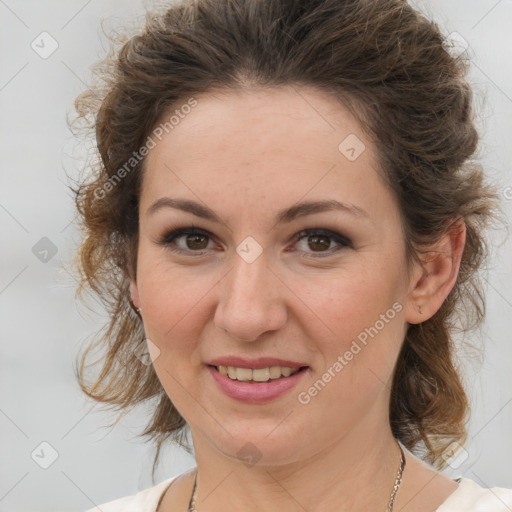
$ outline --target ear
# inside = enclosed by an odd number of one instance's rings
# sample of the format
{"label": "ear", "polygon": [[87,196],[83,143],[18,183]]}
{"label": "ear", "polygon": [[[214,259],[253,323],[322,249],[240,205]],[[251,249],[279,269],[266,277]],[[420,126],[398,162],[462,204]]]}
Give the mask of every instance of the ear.
{"label": "ear", "polygon": [[466,226],[462,217],[452,225],[447,232],[437,243],[430,246],[428,252],[422,255],[423,263],[421,267],[417,267],[406,302],[405,313],[405,320],[411,324],[418,324],[431,318],[440,308],[455,284],[459,270],[466,239]]}
{"label": "ear", "polygon": [[140,308],[140,301],[137,284],[136,283],[136,264],[137,240],[133,237],[125,240],[125,252],[127,260],[127,272],[130,283],[129,287],[130,291],[131,299],[136,308]]}
{"label": "ear", "polygon": [[140,308],[140,301],[137,284],[133,278],[131,278],[130,281],[130,292],[132,299],[133,302],[136,308]]}

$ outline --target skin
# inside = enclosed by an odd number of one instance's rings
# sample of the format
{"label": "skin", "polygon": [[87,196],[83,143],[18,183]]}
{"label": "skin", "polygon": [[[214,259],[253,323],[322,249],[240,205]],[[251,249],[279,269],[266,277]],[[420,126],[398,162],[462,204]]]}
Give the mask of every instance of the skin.
{"label": "skin", "polygon": [[[386,510],[399,462],[399,450],[389,427],[388,407],[393,371],[408,324],[426,320],[438,310],[455,283],[465,240],[465,225],[448,233],[428,254],[422,266],[414,265],[408,275],[400,215],[395,198],[380,177],[376,152],[356,119],[340,104],[316,89],[283,87],[274,89],[252,89],[196,95],[198,105],[151,150],[147,158],[140,200],[140,233],[136,274],[131,281],[132,299],[141,312],[147,336],[160,352],[152,364],[167,394],[191,428],[198,470],[197,510],[220,511],[228,504],[241,511],[349,511]],[[245,404],[226,396],[217,388],[204,364],[220,355],[272,356],[304,362],[309,368],[298,388],[266,404]],[[406,451],[407,463],[394,511],[434,511],[458,486]],[[402,308],[307,405],[301,404],[296,396],[318,380],[366,327],[371,326],[397,302]],[[307,215],[286,223],[276,223],[276,213],[301,201],[333,199],[354,205],[367,212],[365,218],[334,210]],[[178,479],[166,492],[158,510],[164,512],[186,511],[195,475],[190,472]],[[168,206],[149,214],[149,207],[163,196],[197,201],[213,210],[221,218],[220,224]],[[168,247],[158,243],[172,229],[196,226],[209,234],[195,243],[184,235]],[[331,230],[352,242],[345,247],[330,236],[322,249],[307,235],[298,240],[294,235],[311,228]],[[350,134],[354,133],[366,147],[353,162],[340,152],[338,145]],[[263,248],[260,256],[249,264],[235,250],[250,235]],[[257,447],[261,459],[249,468],[236,455],[248,441]],[[183,249],[181,254],[170,251],[171,246]]]}

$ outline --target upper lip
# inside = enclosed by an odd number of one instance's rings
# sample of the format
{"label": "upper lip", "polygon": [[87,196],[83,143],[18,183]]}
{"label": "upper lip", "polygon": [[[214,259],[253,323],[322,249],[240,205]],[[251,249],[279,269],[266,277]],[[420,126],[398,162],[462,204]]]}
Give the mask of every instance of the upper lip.
{"label": "upper lip", "polygon": [[262,357],[254,359],[250,359],[237,356],[222,356],[224,357],[219,357],[212,360],[207,363],[208,365],[217,366],[228,366],[242,368],[255,369],[276,366],[289,367],[293,369],[308,366],[306,364],[294,361],[271,357]]}

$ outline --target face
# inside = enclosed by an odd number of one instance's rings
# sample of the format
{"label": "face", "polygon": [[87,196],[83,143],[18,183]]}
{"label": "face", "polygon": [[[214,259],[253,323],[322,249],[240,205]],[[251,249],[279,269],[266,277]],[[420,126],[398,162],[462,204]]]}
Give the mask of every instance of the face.
{"label": "face", "polygon": [[[188,423],[195,439],[201,439],[217,452],[233,458],[249,442],[257,448],[261,463],[282,464],[313,456],[347,435],[369,435],[386,424],[392,373],[406,329],[405,309],[409,293],[400,216],[394,197],[379,176],[375,150],[358,123],[341,104],[313,89],[281,88],[196,96],[197,105],[158,141],[147,157],[140,202],[140,231],[136,277],[131,286],[133,299],[142,309],[144,328],[153,348],[155,370],[168,396]],[[231,376],[254,381],[239,382],[222,374],[220,366],[232,366]]]}

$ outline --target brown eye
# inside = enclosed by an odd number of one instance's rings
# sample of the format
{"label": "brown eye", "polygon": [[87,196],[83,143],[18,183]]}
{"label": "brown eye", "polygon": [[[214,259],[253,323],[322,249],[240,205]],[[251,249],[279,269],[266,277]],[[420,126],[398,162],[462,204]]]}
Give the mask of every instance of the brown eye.
{"label": "brown eye", "polygon": [[211,241],[209,234],[202,230],[195,228],[181,228],[167,233],[158,243],[175,252],[187,253],[185,252],[202,254],[202,251],[206,250],[209,242]]}
{"label": "brown eye", "polygon": [[[205,249],[208,243],[207,236],[198,234],[192,234],[185,237],[187,248],[192,249]],[[206,245],[205,243],[206,240]]]}
{"label": "brown eye", "polygon": [[322,251],[329,248],[331,242],[327,236],[323,235],[313,235],[308,237],[308,246],[314,251]]}
{"label": "brown eye", "polygon": [[[311,229],[300,232],[297,236],[296,243],[301,251],[308,253],[318,253],[316,254],[309,254],[313,257],[318,257],[329,256],[336,252],[348,247],[352,247],[351,241],[337,233],[328,230],[316,229]],[[300,243],[304,238],[308,241],[300,247]],[[338,245],[338,247],[330,248],[333,243]]]}

